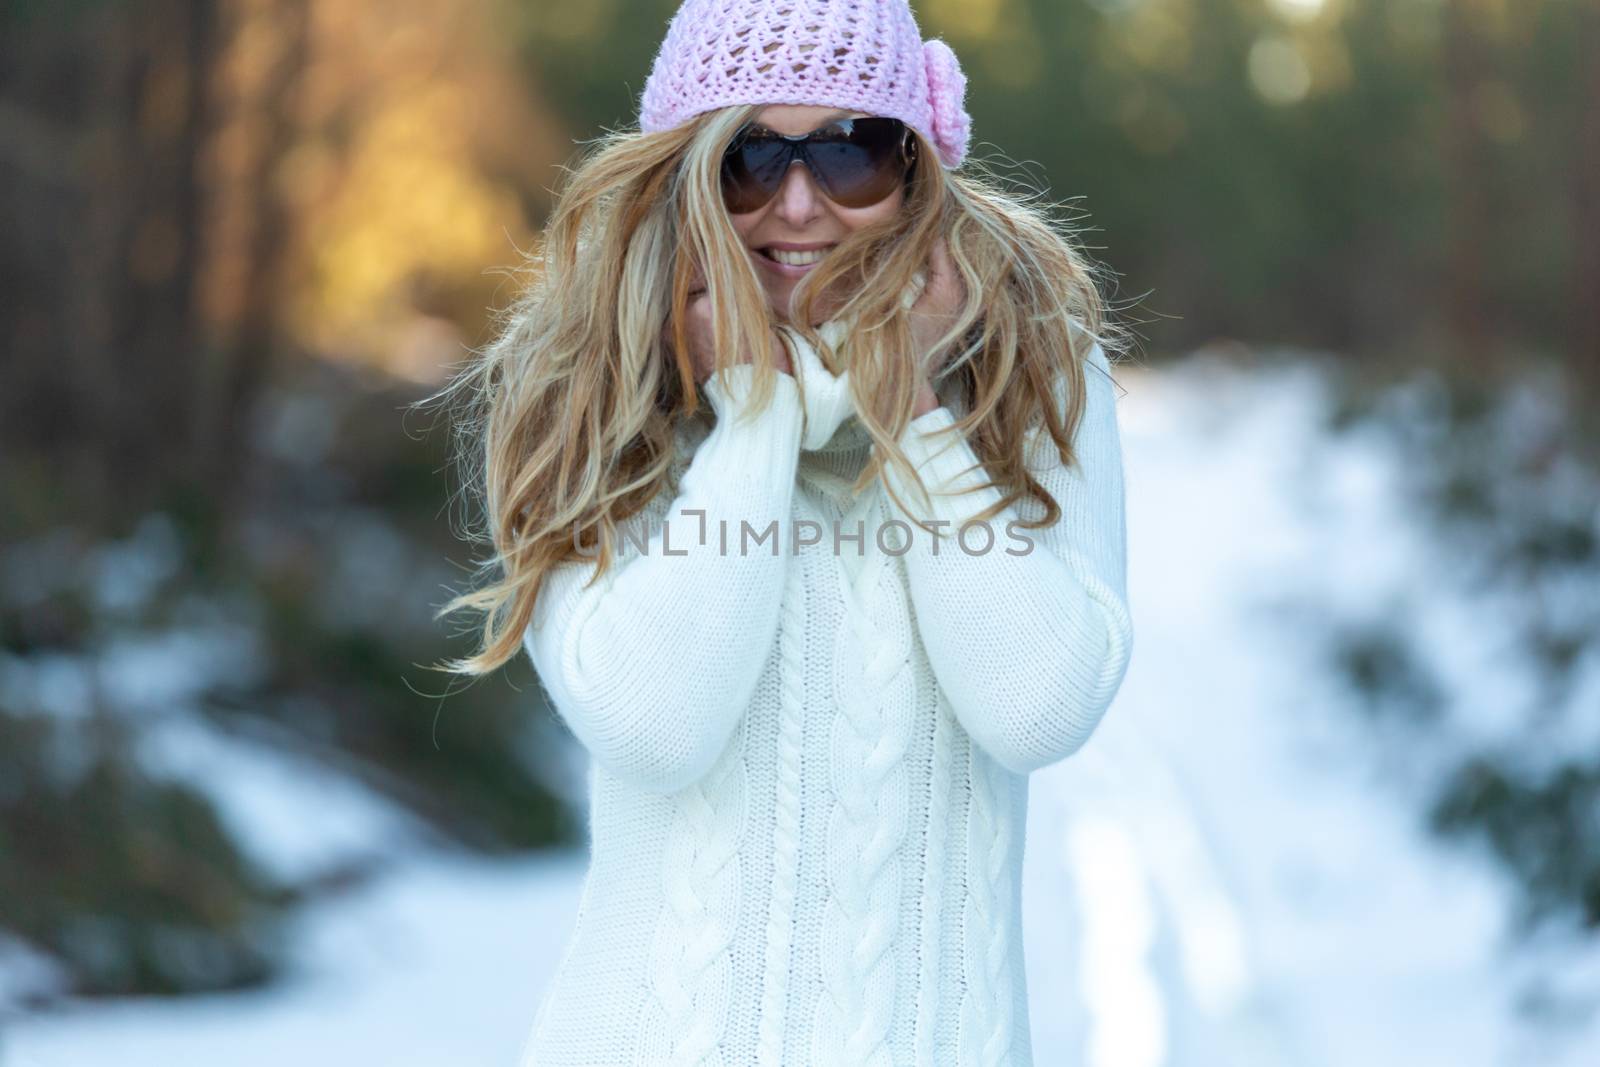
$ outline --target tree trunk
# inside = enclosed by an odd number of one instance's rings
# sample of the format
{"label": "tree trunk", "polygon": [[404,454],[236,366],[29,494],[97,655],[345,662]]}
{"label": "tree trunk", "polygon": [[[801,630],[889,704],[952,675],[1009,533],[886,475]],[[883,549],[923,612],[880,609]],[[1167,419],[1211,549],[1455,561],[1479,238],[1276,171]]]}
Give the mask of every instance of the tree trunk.
{"label": "tree trunk", "polygon": [[[1590,63],[1587,73],[1587,91],[1579,98],[1587,103],[1579,109],[1580,125],[1574,159],[1573,190],[1576,249],[1571,300],[1573,324],[1572,366],[1582,394],[1580,410],[1594,410],[1600,403],[1600,63]],[[1590,56],[1600,54],[1600,5],[1590,4],[1585,7],[1587,16],[1582,38],[1590,41]]]}
{"label": "tree trunk", "polygon": [[277,180],[278,166],[295,141],[299,127],[286,104],[307,63],[310,41],[310,14],[308,0],[285,0],[273,6],[278,54],[258,98],[246,105],[262,110],[265,143],[259,146],[248,199],[256,209],[241,285],[243,291],[236,322],[226,349],[226,358],[212,384],[203,424],[197,430],[198,451],[204,458],[203,480],[209,499],[226,509],[245,491],[245,468],[250,452],[250,416],[282,340],[278,326],[288,267],[290,220]]}
{"label": "tree trunk", "polygon": [[1481,131],[1474,96],[1489,72],[1487,46],[1477,28],[1476,0],[1451,0],[1442,6],[1443,58],[1447,98],[1446,143],[1448,206],[1448,262],[1445,280],[1445,311],[1451,345],[1448,362],[1479,379],[1489,370],[1494,322],[1490,287],[1487,283],[1488,250],[1492,245],[1492,207],[1488,188],[1493,162]]}
{"label": "tree trunk", "polygon": [[214,0],[172,0],[158,5],[127,5],[119,10],[131,62],[107,88],[114,95],[106,102],[118,116],[116,160],[103,193],[113,205],[115,227],[107,276],[109,315],[99,407],[113,449],[104,457],[112,491],[129,507],[141,507],[144,495],[192,475],[191,439],[200,361],[196,286],[202,219],[199,165],[207,130],[209,77],[215,34]]}

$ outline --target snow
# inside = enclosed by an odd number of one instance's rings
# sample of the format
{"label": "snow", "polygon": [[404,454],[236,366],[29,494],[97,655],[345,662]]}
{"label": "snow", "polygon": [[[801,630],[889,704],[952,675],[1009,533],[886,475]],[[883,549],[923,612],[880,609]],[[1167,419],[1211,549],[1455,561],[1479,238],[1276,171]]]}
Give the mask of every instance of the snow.
{"label": "snow", "polygon": [[172,712],[140,734],[137,751],[139,764],[154,776],[190,782],[203,789],[251,860],[280,882],[293,883],[311,880],[346,865],[377,861],[423,842],[431,836],[423,825],[362,784],[333,768],[292,756],[277,746],[220,731],[196,715]]}
{"label": "snow", "polygon": [[384,880],[339,900],[307,909],[296,930],[297,973],[293,979],[268,992],[90,1005],[23,1019],[5,1028],[0,1060],[7,1067],[79,1067],[196,1064],[261,1067],[381,1064],[385,1067],[435,1067],[514,1063],[536,1000],[575,912],[583,857],[561,854],[498,862],[432,853],[396,867]]}
{"label": "snow", "polygon": [[[1118,369],[1129,509],[1130,585],[1136,647],[1125,683],[1101,728],[1079,754],[1033,775],[1023,896],[1035,1061],[1068,1067],[1493,1067],[1600,1063],[1600,1031],[1592,1017],[1565,1007],[1600,991],[1600,951],[1568,940],[1515,949],[1504,937],[1511,887],[1488,859],[1437,843],[1417,822],[1431,764],[1407,732],[1368,724],[1327,665],[1325,643],[1334,625],[1388,620],[1415,629],[1441,682],[1473,716],[1439,744],[1479,742],[1515,725],[1496,717],[1528,696],[1528,680],[1473,620],[1491,609],[1446,577],[1450,565],[1410,513],[1400,447],[1375,432],[1328,435],[1321,427],[1327,392],[1314,361],[1240,368],[1203,355],[1165,370]],[[272,760],[237,739],[224,744],[174,717],[144,756],[176,775],[225,768],[223,809],[275,869],[296,873],[365,842],[400,856],[375,884],[308,908],[296,922],[294,977],[266,993],[88,1005],[7,1020],[0,1032],[0,1066],[191,1064],[512,1065],[575,916],[585,859],[582,852],[509,861],[467,858],[420,845],[405,821],[359,790]],[[301,839],[310,811],[330,813],[320,837]],[[1532,1020],[1518,1015],[1519,997],[1546,1009]]]}

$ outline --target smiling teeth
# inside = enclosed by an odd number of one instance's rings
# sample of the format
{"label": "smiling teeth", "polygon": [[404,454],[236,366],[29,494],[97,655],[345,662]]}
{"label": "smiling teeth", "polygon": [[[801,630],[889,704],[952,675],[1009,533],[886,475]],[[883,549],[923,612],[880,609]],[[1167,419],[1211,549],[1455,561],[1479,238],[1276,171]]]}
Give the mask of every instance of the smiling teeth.
{"label": "smiling teeth", "polygon": [[820,261],[830,249],[825,248],[809,251],[792,251],[777,249],[765,249],[767,255],[778,262],[786,265],[797,266],[809,265]]}

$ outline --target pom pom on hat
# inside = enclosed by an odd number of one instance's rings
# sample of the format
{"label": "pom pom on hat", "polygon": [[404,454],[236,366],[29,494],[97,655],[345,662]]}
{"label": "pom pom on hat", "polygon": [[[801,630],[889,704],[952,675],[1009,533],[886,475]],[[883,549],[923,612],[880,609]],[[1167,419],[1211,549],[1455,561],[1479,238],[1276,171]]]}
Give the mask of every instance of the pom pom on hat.
{"label": "pom pom on hat", "polygon": [[970,117],[963,106],[967,80],[952,49],[943,40],[933,39],[924,42],[922,47],[926,65],[931,115],[932,138],[946,167],[958,167],[966,155],[970,140]]}

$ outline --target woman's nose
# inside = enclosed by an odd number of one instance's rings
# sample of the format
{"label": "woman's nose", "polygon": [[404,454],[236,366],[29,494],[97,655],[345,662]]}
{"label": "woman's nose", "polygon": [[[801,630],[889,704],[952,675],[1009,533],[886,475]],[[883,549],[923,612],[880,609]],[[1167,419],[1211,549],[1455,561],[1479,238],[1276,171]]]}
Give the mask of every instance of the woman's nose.
{"label": "woman's nose", "polygon": [[798,228],[817,215],[823,195],[808,167],[801,160],[795,160],[791,164],[775,198],[774,210],[790,225]]}

